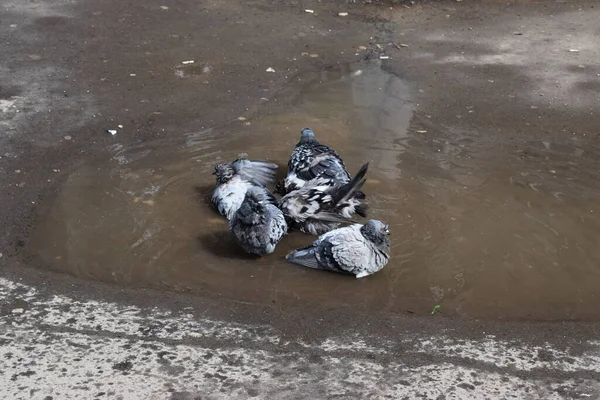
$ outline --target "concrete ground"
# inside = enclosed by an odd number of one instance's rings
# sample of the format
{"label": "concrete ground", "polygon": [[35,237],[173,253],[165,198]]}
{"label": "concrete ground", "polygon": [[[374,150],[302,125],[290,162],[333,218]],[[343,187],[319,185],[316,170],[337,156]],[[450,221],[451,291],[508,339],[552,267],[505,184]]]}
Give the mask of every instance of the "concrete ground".
{"label": "concrete ground", "polygon": [[[0,386],[5,399],[228,399],[381,398],[404,399],[600,399],[600,347],[593,274],[588,275],[592,288],[564,312],[560,301],[544,303],[539,315],[518,312],[519,302],[485,317],[485,307],[472,308],[474,315],[443,311],[434,315],[412,310],[372,310],[334,305],[312,308],[289,300],[283,305],[232,299],[218,293],[207,295],[166,290],[158,286],[99,282],[79,275],[77,268],[53,270],[41,264],[30,239],[47,200],[58,194],[72,172],[92,161],[115,157],[118,150],[161,138],[176,140],[176,132],[191,132],[232,122],[241,114],[276,115],[297,103],[298,77],[353,63],[377,62],[387,73],[403,77],[415,95],[415,111],[410,130],[416,139],[424,130],[431,134],[412,148],[428,160],[466,146],[481,171],[494,173],[508,165],[526,169],[535,164],[551,193],[560,185],[546,176],[565,172],[571,197],[590,208],[597,199],[598,76],[600,7],[593,1],[446,1],[421,3],[284,1],[169,1],[7,0],[0,5],[0,180],[0,219],[3,229],[0,235]],[[128,129],[118,134],[119,148],[105,129],[121,123]],[[538,183],[528,180],[522,185],[538,193]],[[198,70],[180,63],[200,59]],[[541,143],[550,141],[557,151],[550,154]],[[571,153],[569,145],[576,142],[582,151]],[[269,93],[268,107],[260,100]],[[585,254],[595,263],[592,250]]]}

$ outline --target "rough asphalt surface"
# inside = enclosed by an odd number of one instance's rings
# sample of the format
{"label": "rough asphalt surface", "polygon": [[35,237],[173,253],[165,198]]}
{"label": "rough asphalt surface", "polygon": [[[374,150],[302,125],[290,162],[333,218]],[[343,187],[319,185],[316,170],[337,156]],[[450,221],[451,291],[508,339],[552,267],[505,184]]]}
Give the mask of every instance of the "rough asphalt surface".
{"label": "rough asphalt surface", "polygon": [[[599,34],[600,8],[595,1],[549,2],[452,1],[421,4],[374,4],[303,1],[121,1],[55,0],[30,2],[6,0],[0,5],[0,205],[0,266],[0,385],[3,399],[211,399],[254,398],[277,399],[327,398],[456,399],[600,399],[600,347],[598,322],[486,321],[447,317],[442,313],[426,318],[328,308],[317,314],[299,307],[282,308],[101,284],[27,267],[28,234],[35,221],[37,205],[60,187],[70,170],[84,162],[110,154],[113,138],[104,131],[118,123],[132,128],[118,140],[124,147],[171,132],[184,132],[221,124],[242,113],[261,113],[259,100],[267,90],[277,94],[269,113],[285,107],[293,98],[295,75],[361,59],[354,52],[360,43],[370,47],[365,58],[381,56],[374,43],[408,43],[408,47],[388,48],[384,68],[414,84],[421,115],[432,114],[449,124],[474,101],[482,106],[476,122],[463,122],[483,131],[505,126],[534,135],[561,135],[567,126],[589,133],[590,146],[597,135]],[[186,59],[210,61],[210,84],[193,83],[175,69]],[[532,113],[531,104],[541,103],[553,111],[542,116]],[[300,57],[301,52],[316,53],[319,57]],[[532,87],[545,91],[543,98]],[[277,73],[264,73],[271,66]]]}

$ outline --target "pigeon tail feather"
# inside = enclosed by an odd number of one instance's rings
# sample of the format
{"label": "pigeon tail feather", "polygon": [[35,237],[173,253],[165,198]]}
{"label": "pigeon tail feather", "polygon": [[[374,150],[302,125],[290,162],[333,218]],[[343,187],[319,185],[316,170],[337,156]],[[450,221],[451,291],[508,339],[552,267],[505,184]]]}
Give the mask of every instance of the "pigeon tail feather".
{"label": "pigeon tail feather", "polygon": [[356,206],[355,207],[355,212],[360,216],[366,218],[368,214],[368,205],[364,204],[360,204]]}
{"label": "pigeon tail feather", "polygon": [[292,263],[298,264],[309,268],[318,269],[327,269],[320,265],[317,259],[315,254],[316,248],[312,246],[301,248],[291,252],[285,256],[286,260]]}
{"label": "pigeon tail feather", "polygon": [[334,194],[333,201],[335,205],[338,205],[345,202],[351,198],[359,198],[365,194],[359,191],[366,181],[365,175],[368,169],[369,163],[365,163],[361,168],[354,178],[349,182],[340,187],[338,191]]}

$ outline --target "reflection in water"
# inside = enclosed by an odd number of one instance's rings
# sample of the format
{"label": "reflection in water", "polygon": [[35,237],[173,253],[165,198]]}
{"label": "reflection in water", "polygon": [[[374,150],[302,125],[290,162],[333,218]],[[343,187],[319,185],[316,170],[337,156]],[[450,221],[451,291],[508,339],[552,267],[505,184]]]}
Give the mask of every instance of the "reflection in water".
{"label": "reflection in water", "polygon": [[358,77],[352,80],[352,100],[356,117],[361,123],[361,131],[357,133],[354,140],[365,145],[365,157],[372,162],[371,166],[376,169],[388,179],[396,179],[399,175],[399,155],[407,146],[407,133],[413,110],[410,100],[410,92],[407,84],[393,75],[382,73],[377,69],[369,69]]}
{"label": "reflection in water", "polygon": [[[576,146],[560,146],[548,140],[509,159],[499,158],[483,136],[440,126],[432,119],[414,113],[406,83],[374,66],[362,67],[361,72],[329,70],[307,77],[288,113],[255,117],[249,126],[238,120],[230,124],[126,148],[115,144],[110,161],[83,166],[71,174],[57,196],[43,204],[29,249],[40,265],[93,279],[129,285],[185,290],[244,301],[262,302],[276,305],[337,306],[402,313],[428,314],[436,303],[442,305],[442,312],[481,317],[596,318],[600,254],[597,191],[589,187],[597,171],[597,163],[581,158],[577,165],[564,161],[565,154],[587,155]],[[365,187],[372,216],[389,222],[393,236],[392,260],[382,272],[361,280],[286,264],[282,257],[291,249],[311,243],[314,237],[297,233],[286,236],[272,256],[257,258],[248,256],[234,244],[225,220],[210,208],[209,197],[215,182],[211,174],[216,163],[235,159],[242,152],[253,158],[265,158],[284,166],[304,126],[312,127],[321,141],[337,149],[353,174],[365,161],[372,161]]]}

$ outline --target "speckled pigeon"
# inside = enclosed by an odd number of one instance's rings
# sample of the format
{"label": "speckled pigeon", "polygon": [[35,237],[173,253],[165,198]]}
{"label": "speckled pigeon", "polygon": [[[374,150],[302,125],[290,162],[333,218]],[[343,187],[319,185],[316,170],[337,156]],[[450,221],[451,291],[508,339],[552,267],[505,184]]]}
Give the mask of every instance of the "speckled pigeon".
{"label": "speckled pigeon", "polygon": [[288,163],[288,172],[283,185],[283,189],[279,189],[284,195],[304,186],[307,182],[317,178],[324,177],[343,184],[349,182],[351,178],[342,160],[333,149],[318,142],[312,129],[308,128],[302,128],[300,140],[295,147]]}
{"label": "speckled pigeon", "polygon": [[356,214],[367,217],[367,206],[359,202],[364,196],[360,190],[366,180],[365,176],[368,169],[368,163],[362,167],[354,178],[347,183],[343,184],[325,176],[311,180],[302,187],[293,191],[282,198],[278,204],[286,218],[290,228],[298,229],[305,233],[319,235],[337,228],[344,222],[355,222],[350,219]]}
{"label": "speckled pigeon", "polygon": [[379,271],[387,264],[390,254],[389,228],[387,224],[378,220],[370,220],[364,225],[356,224],[331,231],[321,236],[310,246],[298,249],[285,256],[287,261],[311,268],[331,271],[355,275],[358,279]]}
{"label": "speckled pigeon", "polygon": [[261,192],[263,197],[271,201],[275,201],[273,194],[267,190],[265,186],[274,182],[278,166],[276,164],[265,161],[254,161],[243,159],[237,159],[229,164],[218,164],[215,168],[213,175],[216,175],[216,186],[213,192],[211,200],[212,204],[220,214],[226,216],[229,221],[242,203],[248,189],[252,187],[257,187],[259,192]]}
{"label": "speckled pigeon", "polygon": [[272,253],[279,242],[287,232],[287,225],[281,210],[276,207],[274,200],[266,199],[263,192],[260,187],[252,187],[247,190],[244,199],[240,207],[235,213],[229,223],[231,229],[238,244],[249,253],[261,256]]}

